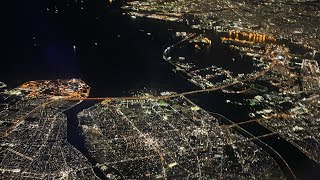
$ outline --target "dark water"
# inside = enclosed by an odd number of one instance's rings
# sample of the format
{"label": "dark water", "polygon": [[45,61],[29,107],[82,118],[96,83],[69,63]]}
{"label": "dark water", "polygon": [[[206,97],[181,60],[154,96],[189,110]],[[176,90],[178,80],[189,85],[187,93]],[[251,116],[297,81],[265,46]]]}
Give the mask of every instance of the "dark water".
{"label": "dark water", "polygon": [[[162,59],[162,54],[165,48],[178,40],[172,38],[169,28],[186,29],[184,24],[164,23],[157,21],[148,21],[141,19],[135,20],[123,15],[117,8],[108,8],[105,1],[90,1],[85,4],[79,4],[69,1],[69,6],[64,1],[52,1],[28,0],[20,2],[14,0],[1,12],[3,19],[3,30],[6,34],[0,42],[2,46],[0,79],[12,87],[16,86],[28,80],[67,78],[82,78],[92,89],[91,96],[120,96],[132,89],[139,89],[146,87],[163,90],[182,91],[196,88],[171,71],[172,67]],[[54,13],[56,8],[59,13]],[[151,36],[146,34],[150,32]]]}
{"label": "dark water", "polygon": [[101,179],[108,179],[105,175],[102,170],[95,166],[98,162],[92,157],[87,149],[86,150],[85,140],[82,134],[83,133],[81,128],[79,125],[80,123],[77,117],[78,113],[82,112],[81,111],[90,107],[97,103],[97,101],[86,101],[78,104],[74,107],[64,112],[64,113],[67,117],[67,141],[79,151],[80,151],[82,155],[86,157],[86,158],[92,166],[93,170],[97,177]]}
{"label": "dark water", "polygon": [[95,165],[100,162],[96,158],[92,157],[87,148],[86,149],[85,139],[79,120],[77,116],[79,113],[85,109],[87,109],[99,102],[100,101],[94,100],[85,100],[87,101],[83,101],[72,108],[64,112],[64,113],[67,117],[67,141],[81,153],[88,161],[92,166],[92,168],[96,176],[103,180],[105,180],[109,179],[106,174],[111,174],[114,176],[118,177],[118,179],[124,179],[122,174],[116,169],[112,167],[110,167],[104,171],[100,169],[100,168]]}
{"label": "dark water", "polygon": [[[182,61],[177,59],[180,57],[185,57],[184,63],[191,63],[196,65],[197,69],[201,69],[213,66],[220,67],[226,70],[230,71],[235,75],[243,73],[247,74],[260,69],[254,66],[250,57],[240,55],[240,50],[230,49],[229,45],[221,43],[221,37],[223,37],[224,33],[210,32],[211,33],[206,33],[208,37],[212,40],[210,45],[206,45],[200,50],[196,49],[195,45],[201,43],[189,43],[189,41],[186,41],[170,49],[170,53],[167,54],[168,58],[169,56],[175,61]],[[215,82],[214,80],[210,82]]]}

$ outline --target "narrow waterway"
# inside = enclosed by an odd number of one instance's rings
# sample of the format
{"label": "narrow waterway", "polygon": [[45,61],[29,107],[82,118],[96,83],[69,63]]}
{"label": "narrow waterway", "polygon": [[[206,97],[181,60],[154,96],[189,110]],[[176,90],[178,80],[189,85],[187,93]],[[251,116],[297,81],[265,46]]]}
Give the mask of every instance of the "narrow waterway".
{"label": "narrow waterway", "polygon": [[82,134],[82,130],[80,126],[80,123],[77,116],[79,112],[92,106],[98,102],[99,101],[95,101],[91,100],[92,101],[84,101],[78,104],[72,108],[64,112],[64,113],[67,117],[67,141],[86,157],[86,158],[92,166],[94,172],[96,176],[103,180],[107,180],[108,179],[102,170],[97,167],[96,168],[97,161],[91,156],[89,152],[86,148],[84,136]]}

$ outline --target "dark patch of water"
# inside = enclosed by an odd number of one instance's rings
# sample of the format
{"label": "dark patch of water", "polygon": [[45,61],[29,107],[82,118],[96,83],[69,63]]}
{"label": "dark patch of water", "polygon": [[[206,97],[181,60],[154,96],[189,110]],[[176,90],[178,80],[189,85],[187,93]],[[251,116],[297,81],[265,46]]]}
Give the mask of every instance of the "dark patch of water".
{"label": "dark patch of water", "polygon": [[80,126],[80,123],[77,116],[79,112],[92,106],[98,102],[96,101],[83,101],[72,108],[64,112],[64,113],[67,117],[67,141],[81,153],[89,162],[92,166],[93,170],[97,177],[104,180],[108,179],[102,170],[101,170],[95,165],[98,163],[90,154],[86,147],[82,129]]}

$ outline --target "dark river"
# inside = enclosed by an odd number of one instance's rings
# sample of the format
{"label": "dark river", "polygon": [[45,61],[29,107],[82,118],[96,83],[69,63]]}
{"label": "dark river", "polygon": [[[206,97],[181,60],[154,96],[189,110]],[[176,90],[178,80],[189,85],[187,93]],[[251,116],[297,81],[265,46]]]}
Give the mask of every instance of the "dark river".
{"label": "dark river", "polygon": [[85,101],[78,104],[72,108],[64,112],[67,118],[67,141],[79,151],[80,151],[82,155],[86,157],[86,158],[93,167],[93,170],[96,176],[103,180],[108,179],[101,169],[99,169],[96,165],[98,163],[97,160],[92,157],[89,152],[86,148],[85,141],[83,134],[82,127],[81,129],[80,123],[77,116],[81,111],[92,106],[97,103],[99,103],[96,101]]}

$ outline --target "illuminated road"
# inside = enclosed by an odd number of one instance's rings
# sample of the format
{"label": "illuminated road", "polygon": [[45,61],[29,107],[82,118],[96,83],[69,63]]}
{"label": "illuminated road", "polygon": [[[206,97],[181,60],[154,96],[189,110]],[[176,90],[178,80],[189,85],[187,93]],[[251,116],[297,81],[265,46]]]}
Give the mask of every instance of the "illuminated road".
{"label": "illuminated road", "polygon": [[[139,97],[115,97],[95,98],[81,97],[81,95],[73,94],[71,95],[73,96],[60,97],[52,96],[50,101],[42,104],[32,110],[26,114],[22,116],[17,118],[13,123],[13,125],[6,130],[2,135],[2,137],[6,137],[21,124],[22,124],[25,118],[26,118],[32,113],[39,109],[44,107],[49,104],[56,101],[65,100],[73,100],[77,101],[88,100],[137,100],[154,100],[167,99],[185,96],[195,94],[220,90],[225,88],[246,82],[254,80],[259,77],[263,76],[266,72],[270,71],[277,63],[277,59],[275,57],[271,62],[269,66],[265,69],[256,73],[256,74],[249,78],[240,81],[236,81],[229,84],[214,87],[206,89],[196,90],[192,91],[184,92],[177,94],[170,95],[164,96]],[[87,92],[89,92],[91,88],[87,87],[89,88]]]}

